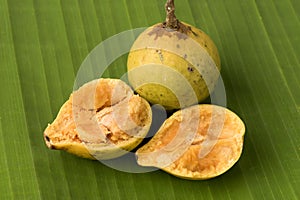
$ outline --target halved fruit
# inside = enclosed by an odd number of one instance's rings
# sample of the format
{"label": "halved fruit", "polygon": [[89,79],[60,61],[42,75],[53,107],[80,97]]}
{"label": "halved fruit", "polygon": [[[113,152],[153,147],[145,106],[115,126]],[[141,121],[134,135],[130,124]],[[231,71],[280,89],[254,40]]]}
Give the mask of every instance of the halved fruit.
{"label": "halved fruit", "polygon": [[225,172],[233,166],[238,160],[242,152],[245,129],[244,123],[236,114],[229,110],[219,106],[202,104],[204,105],[196,105],[176,112],[166,120],[155,135],[147,144],[140,148],[136,152],[138,164],[142,166],[152,166],[160,168],[165,171],[176,176],[187,179],[198,180],[213,178]]}
{"label": "halved fruit", "polygon": [[115,158],[125,154],[129,151],[133,149],[141,142],[148,132],[152,121],[152,112],[149,103],[139,96],[134,94],[130,87],[124,82],[118,79],[99,79],[87,83],[71,94],[69,99],[63,105],[53,123],[48,125],[44,132],[44,138],[47,146],[51,149],[55,149],[64,150],[68,152],[85,158],[102,160]]}

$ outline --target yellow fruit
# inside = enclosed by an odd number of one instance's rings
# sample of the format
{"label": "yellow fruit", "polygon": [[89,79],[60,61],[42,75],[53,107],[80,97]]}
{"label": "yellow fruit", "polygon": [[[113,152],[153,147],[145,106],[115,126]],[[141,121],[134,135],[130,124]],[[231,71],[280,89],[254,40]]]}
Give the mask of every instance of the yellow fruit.
{"label": "yellow fruit", "polygon": [[[220,66],[220,60],[217,48],[209,36],[199,29],[183,22],[177,21],[173,12],[173,18],[169,16],[167,19],[175,19],[173,24],[161,23],[155,25],[147,29],[141,33],[134,43],[128,56],[127,64],[129,81],[138,94],[139,94],[153,104],[160,104],[169,110],[186,107],[199,102],[207,98],[215,86],[219,76]],[[172,12],[170,5],[167,3],[166,8],[167,12]]]}
{"label": "yellow fruit", "polygon": [[151,140],[136,152],[138,164],[144,166],[152,166],[160,168],[165,171],[176,176],[187,179],[198,180],[213,178],[225,172],[233,166],[238,160],[242,152],[245,129],[244,123],[236,114],[229,110],[219,106],[202,104],[189,107],[176,112],[166,120]]}
{"label": "yellow fruit", "polygon": [[152,113],[149,103],[138,95],[134,95],[130,87],[123,81],[115,79],[99,79],[87,83],[71,94],[69,99],[64,103],[56,118],[44,131],[44,138],[47,146],[51,149],[56,149],[63,150],[81,157],[98,160],[115,158],[120,156],[135,148],[142,140],[146,135],[150,127],[152,119]]}

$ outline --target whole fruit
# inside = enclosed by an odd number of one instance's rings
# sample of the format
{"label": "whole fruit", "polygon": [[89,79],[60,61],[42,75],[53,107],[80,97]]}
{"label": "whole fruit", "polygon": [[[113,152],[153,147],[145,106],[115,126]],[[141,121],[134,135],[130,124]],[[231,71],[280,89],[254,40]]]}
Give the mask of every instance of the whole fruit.
{"label": "whole fruit", "polygon": [[186,23],[177,20],[174,13],[174,2],[171,0],[166,3],[166,9],[167,15],[166,22],[157,24],[147,29],[141,33],[134,43],[129,53],[127,64],[129,82],[137,93],[153,104],[159,104],[163,106],[168,110],[182,108],[200,102],[209,96],[216,84],[220,73],[220,60],[217,48],[209,36],[202,31]]}

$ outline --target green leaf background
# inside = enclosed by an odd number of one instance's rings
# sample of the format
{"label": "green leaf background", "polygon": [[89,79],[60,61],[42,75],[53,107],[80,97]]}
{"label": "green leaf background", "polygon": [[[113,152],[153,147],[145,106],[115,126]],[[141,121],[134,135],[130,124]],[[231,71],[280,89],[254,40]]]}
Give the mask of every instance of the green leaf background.
{"label": "green leaf background", "polygon": [[[300,193],[300,75],[300,0],[225,0],[176,0],[176,14],[179,19],[200,28],[210,35],[218,47],[222,62],[222,75],[226,89],[228,108],[238,113],[245,122],[247,128],[243,153],[238,163],[225,174],[214,179],[203,181],[190,181],[177,178],[160,171],[138,174],[125,173],[110,168],[96,161],[85,160],[63,152],[46,149],[42,136],[45,126],[54,119],[60,107],[72,91],[75,76],[81,64],[90,51],[102,41],[125,30],[148,26],[163,21],[165,17],[164,0],[0,0],[0,154],[0,199],[242,199],[300,199]],[[105,76],[110,77],[118,77],[126,71],[126,57],[122,57],[111,65]]]}

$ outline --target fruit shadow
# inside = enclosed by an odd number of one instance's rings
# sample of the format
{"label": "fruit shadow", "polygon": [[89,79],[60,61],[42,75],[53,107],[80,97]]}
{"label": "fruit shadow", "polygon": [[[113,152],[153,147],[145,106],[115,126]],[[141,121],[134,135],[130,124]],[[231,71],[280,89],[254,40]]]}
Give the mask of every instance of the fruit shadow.
{"label": "fruit shadow", "polygon": [[167,111],[160,105],[156,104],[151,106],[152,114],[152,122],[149,131],[146,136],[143,140],[136,148],[132,150],[134,152],[141,147],[150,141],[151,139],[157,132],[161,126],[168,117],[173,114],[174,111]]}

